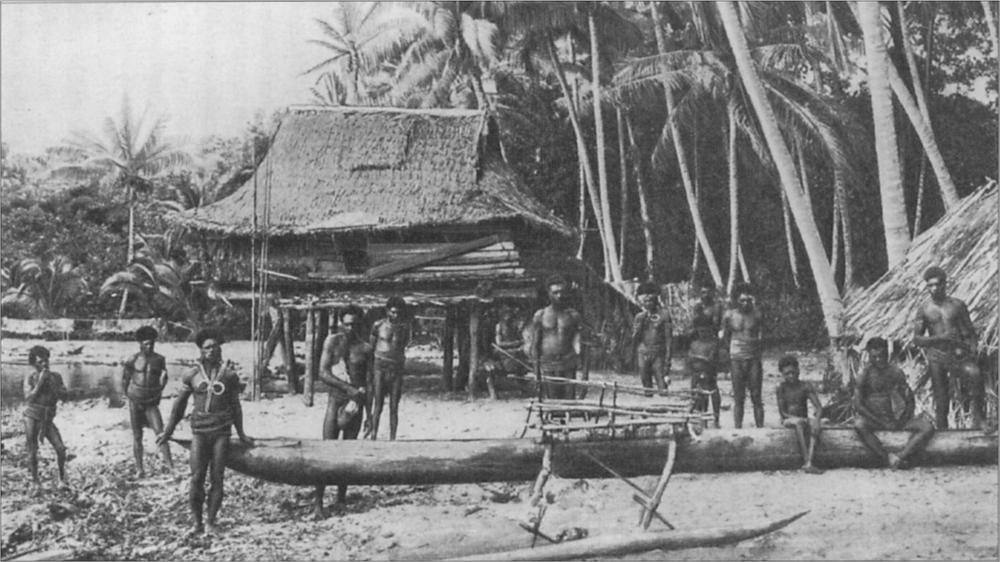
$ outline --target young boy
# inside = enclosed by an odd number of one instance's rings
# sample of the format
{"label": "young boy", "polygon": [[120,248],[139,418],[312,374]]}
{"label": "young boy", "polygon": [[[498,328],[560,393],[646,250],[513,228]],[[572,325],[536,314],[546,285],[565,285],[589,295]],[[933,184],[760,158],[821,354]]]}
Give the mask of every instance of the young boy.
{"label": "young boy", "polygon": [[[795,430],[804,463],[801,471],[812,474],[820,474],[824,472],[813,465],[813,457],[821,429],[821,417],[822,407],[818,394],[813,386],[809,383],[799,380],[799,365],[795,356],[787,355],[779,360],[778,368],[784,380],[776,389],[778,410],[783,426]],[[808,402],[813,404],[813,418],[808,416]]]}

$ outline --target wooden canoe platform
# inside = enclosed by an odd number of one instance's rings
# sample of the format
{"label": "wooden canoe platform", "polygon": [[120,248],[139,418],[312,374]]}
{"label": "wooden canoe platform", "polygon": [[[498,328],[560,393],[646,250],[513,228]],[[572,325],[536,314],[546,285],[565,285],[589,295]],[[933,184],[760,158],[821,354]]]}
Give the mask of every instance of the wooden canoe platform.
{"label": "wooden canoe platform", "polygon": [[[396,485],[447,484],[533,480],[538,474],[546,446],[532,439],[353,441],[284,438],[259,440],[255,447],[246,447],[234,439],[227,460],[228,468],[269,481],[294,485]],[[793,429],[779,428],[705,431],[699,437],[679,436],[674,472],[701,473],[798,469],[802,463]],[[661,474],[667,455],[668,438],[556,442],[551,457],[553,474],[565,478],[601,478],[612,477],[594,458],[626,477]],[[967,429],[937,432],[923,452],[912,459],[915,466],[997,464],[997,435]],[[880,466],[878,460],[865,448],[852,429],[824,429],[815,453],[815,464],[822,469],[851,467],[871,468]],[[910,436],[905,432],[880,432],[876,433],[889,450],[899,450]],[[175,439],[184,446],[189,446],[189,440]]]}

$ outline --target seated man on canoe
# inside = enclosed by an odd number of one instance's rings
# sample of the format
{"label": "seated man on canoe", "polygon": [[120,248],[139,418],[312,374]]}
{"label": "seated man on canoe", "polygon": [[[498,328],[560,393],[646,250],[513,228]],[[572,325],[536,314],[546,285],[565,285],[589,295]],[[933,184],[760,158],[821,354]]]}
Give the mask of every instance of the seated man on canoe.
{"label": "seated man on canoe", "polygon": [[[145,476],[143,456],[143,429],[148,426],[156,434],[163,433],[163,422],[159,408],[163,390],[168,381],[165,358],[154,350],[158,333],[152,326],[144,326],[135,331],[135,338],[139,344],[139,351],[124,361],[122,365],[122,386],[129,403],[129,413],[133,439],[133,451],[137,476],[141,478]],[[166,466],[172,470],[173,465],[168,442],[160,446],[161,457]]]}
{"label": "seated man on canoe", "polygon": [[[364,313],[359,307],[351,305],[342,310],[339,325],[339,332],[329,335],[324,342],[320,361],[319,378],[330,387],[322,432],[322,439],[357,439],[362,426],[363,410],[367,410],[367,396],[366,392],[367,376],[372,355],[372,345],[361,336],[364,320]],[[325,486],[321,485],[316,488],[315,518],[326,517],[323,505]],[[347,485],[338,485],[337,502],[342,505],[346,500]]]}
{"label": "seated man on canoe", "polygon": [[[671,359],[672,333],[672,323],[669,311],[661,309],[659,298],[659,287],[653,283],[641,283],[636,294],[643,309],[634,316],[631,338],[636,363],[639,370],[641,383],[644,388],[652,389],[654,382],[658,391],[665,391],[670,384],[669,374]],[[646,396],[652,396],[649,391]]]}
{"label": "seated man on canoe", "polygon": [[582,318],[579,312],[569,306],[569,284],[564,276],[554,275],[547,279],[546,286],[549,304],[535,313],[531,321],[532,345],[531,353],[540,392],[543,397],[558,399],[574,399],[576,394],[573,384],[558,381],[544,382],[547,378],[552,377],[575,380],[578,361],[581,351]]}
{"label": "seated man on canoe", "polygon": [[[915,399],[902,370],[888,362],[888,342],[882,338],[871,338],[867,344],[866,349],[869,355],[869,363],[856,380],[854,400],[855,418],[855,429],[865,446],[879,457],[885,465],[891,468],[902,468],[910,457],[923,449],[934,434],[934,426],[924,412],[914,418]],[[904,430],[911,433],[910,439],[899,453],[888,452],[873,431],[877,430]]]}
{"label": "seated man on canoe", "polygon": [[[194,407],[190,417],[192,436],[190,455],[191,477],[189,491],[189,504],[195,520],[193,534],[214,534],[217,514],[222,504],[225,462],[231,429],[235,427],[239,439],[249,447],[255,443],[244,432],[242,410],[240,402],[240,381],[230,361],[223,363],[221,349],[223,340],[220,334],[210,329],[204,329],[196,335],[195,342],[200,351],[200,358],[196,366],[182,377],[180,391],[174,403],[164,432],[156,440],[161,446],[167,443],[184,414],[189,398],[194,395]],[[205,502],[205,482],[210,466],[211,470],[209,482],[207,524],[203,525],[202,508]]]}
{"label": "seated man on canoe", "polygon": [[49,366],[50,352],[45,346],[36,345],[29,350],[28,363],[35,371],[25,376],[23,383],[25,407],[23,415],[24,419],[28,465],[34,489],[39,490],[40,482],[38,471],[38,448],[43,439],[48,439],[56,454],[59,478],[64,485],[67,481],[65,467],[67,459],[66,448],[54,420],[58,401],[66,398],[67,391],[60,374],[50,371]]}
{"label": "seated man on canoe", "polygon": [[371,440],[377,439],[380,420],[386,394],[389,398],[390,440],[395,440],[398,426],[398,410],[402,392],[405,360],[405,349],[410,342],[411,332],[406,316],[407,306],[402,297],[394,296],[388,299],[386,305],[387,317],[376,321],[372,328],[371,345],[374,355],[373,369],[370,374],[371,416]]}
{"label": "seated man on canoe", "polygon": [[[778,366],[783,379],[776,389],[778,410],[783,426],[795,429],[800,451],[804,460],[802,471],[811,474],[820,474],[824,472],[813,465],[813,457],[820,434],[822,406],[819,396],[813,385],[799,379],[799,362],[794,356],[786,355],[779,360]],[[808,416],[808,405],[811,401],[813,408],[813,417]]]}
{"label": "seated man on canoe", "polygon": [[721,405],[721,398],[717,382],[717,363],[719,343],[715,325],[711,318],[704,315],[696,315],[694,319],[694,326],[695,338],[689,346],[687,361],[687,368],[693,394],[692,411],[707,412],[709,402],[711,402],[714,419],[714,428],[720,428],[719,424]]}

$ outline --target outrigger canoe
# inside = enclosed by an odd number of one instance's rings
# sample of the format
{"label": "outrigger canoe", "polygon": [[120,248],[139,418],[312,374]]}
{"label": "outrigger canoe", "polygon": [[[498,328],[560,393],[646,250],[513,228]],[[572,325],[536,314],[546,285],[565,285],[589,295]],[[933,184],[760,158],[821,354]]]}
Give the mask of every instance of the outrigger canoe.
{"label": "outrigger canoe", "polygon": [[[622,476],[659,475],[664,468],[670,437],[608,440],[570,440],[549,445],[532,439],[353,441],[279,438],[258,440],[251,448],[234,439],[227,457],[227,468],[264,480],[293,485],[397,485],[444,484],[534,480],[538,475],[546,448],[551,447],[551,472],[562,478],[612,478],[609,468]],[[794,470],[802,465],[794,432],[790,429],[767,428],[734,430],[705,430],[700,436],[678,435],[674,472],[701,473],[781,470]],[[998,459],[998,435],[965,429],[937,432],[924,451],[910,459],[915,466],[996,464]],[[868,468],[881,466],[878,459],[865,448],[852,429],[825,428],[815,451],[815,465],[824,469],[851,467]],[[901,449],[909,437],[909,432],[885,431],[876,433],[889,450]],[[174,439],[189,448],[190,440]]]}

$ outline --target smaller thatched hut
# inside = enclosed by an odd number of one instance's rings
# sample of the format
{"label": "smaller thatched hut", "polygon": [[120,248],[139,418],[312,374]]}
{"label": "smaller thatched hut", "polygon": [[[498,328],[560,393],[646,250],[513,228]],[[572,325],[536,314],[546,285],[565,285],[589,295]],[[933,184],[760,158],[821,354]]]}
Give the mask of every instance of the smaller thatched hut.
{"label": "smaller thatched hut", "polygon": [[904,343],[911,340],[914,319],[920,305],[927,298],[923,282],[923,274],[930,266],[939,266],[947,272],[949,293],[968,305],[972,321],[978,331],[980,351],[994,354],[998,348],[998,243],[998,192],[996,182],[991,182],[962,200],[960,204],[914,240],[903,261],[870,286],[846,296],[843,320],[845,334],[864,339],[877,336]]}

